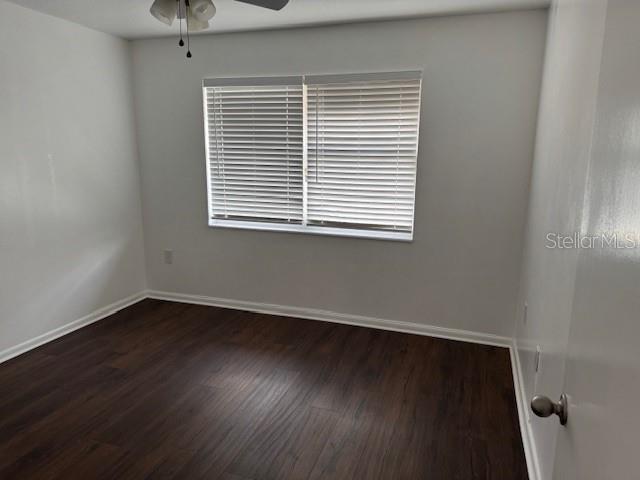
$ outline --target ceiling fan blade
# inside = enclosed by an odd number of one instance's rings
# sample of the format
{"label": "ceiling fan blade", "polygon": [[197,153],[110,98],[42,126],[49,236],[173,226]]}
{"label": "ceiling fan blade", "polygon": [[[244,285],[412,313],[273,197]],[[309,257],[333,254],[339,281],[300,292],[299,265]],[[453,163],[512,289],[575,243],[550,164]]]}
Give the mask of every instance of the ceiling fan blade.
{"label": "ceiling fan blade", "polygon": [[236,0],[238,1],[274,10],[280,10],[289,3],[289,0]]}

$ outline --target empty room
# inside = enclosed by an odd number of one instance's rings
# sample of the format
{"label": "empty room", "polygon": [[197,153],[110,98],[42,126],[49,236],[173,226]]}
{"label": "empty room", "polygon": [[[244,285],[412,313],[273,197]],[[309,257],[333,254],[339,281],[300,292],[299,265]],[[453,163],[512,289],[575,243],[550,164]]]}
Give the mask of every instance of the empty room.
{"label": "empty room", "polygon": [[637,478],[640,389],[640,1],[633,0],[0,0],[0,480],[199,480],[632,480]]}

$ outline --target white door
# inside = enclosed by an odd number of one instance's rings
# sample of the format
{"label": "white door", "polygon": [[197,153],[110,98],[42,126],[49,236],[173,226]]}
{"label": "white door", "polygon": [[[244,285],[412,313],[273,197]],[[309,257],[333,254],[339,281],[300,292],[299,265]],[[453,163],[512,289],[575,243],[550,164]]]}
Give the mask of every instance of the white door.
{"label": "white door", "polygon": [[[579,249],[574,288],[574,295],[566,357],[564,390],[570,398],[568,425],[558,431],[553,478],[559,480],[613,480],[640,479],[640,292],[640,0],[608,0],[596,109],[584,203],[581,234],[594,237],[593,249]],[[618,245],[600,245],[602,237],[618,240]],[[542,392],[554,397],[557,392]]]}
{"label": "white door", "polygon": [[[516,330],[517,354],[523,397],[529,400],[534,394],[544,394],[556,400],[563,390],[566,352],[571,322],[579,251],[574,249],[550,249],[546,239],[548,234],[569,235],[582,229],[583,210],[596,109],[602,48],[607,5],[600,0],[554,0],[550,15],[542,92],[532,178],[526,246]],[[555,419],[539,419],[526,408],[525,429],[531,432],[531,443],[535,448],[528,450],[532,479],[550,480],[553,476],[557,437],[561,428]],[[541,355],[535,354],[538,347]]]}

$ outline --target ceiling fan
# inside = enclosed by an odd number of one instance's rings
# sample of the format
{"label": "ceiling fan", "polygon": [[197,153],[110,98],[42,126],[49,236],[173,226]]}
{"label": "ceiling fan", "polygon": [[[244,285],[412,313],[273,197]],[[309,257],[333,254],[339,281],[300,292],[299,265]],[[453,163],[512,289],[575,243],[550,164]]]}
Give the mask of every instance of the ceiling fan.
{"label": "ceiling fan", "polygon": [[[182,21],[184,20],[186,25],[187,49],[187,58],[191,58],[191,50],[189,47],[189,32],[199,32],[209,28],[209,22],[216,13],[216,8],[212,0],[154,0],[150,10],[151,14],[163,23],[170,26],[177,17],[180,24],[180,40],[177,45],[184,47],[184,40],[182,36]],[[236,0],[236,1],[274,10],[282,10],[290,0]]]}
{"label": "ceiling fan", "polygon": [[[203,31],[209,28],[209,22],[217,12],[212,0],[154,0],[149,12],[157,19],[170,26],[177,17],[180,23],[180,34],[179,47],[185,46],[182,33],[182,21],[184,20],[186,24],[187,50],[186,58],[191,58],[192,56],[189,46],[189,32]],[[235,0],[237,1],[273,10],[280,10],[289,3],[289,0]]]}

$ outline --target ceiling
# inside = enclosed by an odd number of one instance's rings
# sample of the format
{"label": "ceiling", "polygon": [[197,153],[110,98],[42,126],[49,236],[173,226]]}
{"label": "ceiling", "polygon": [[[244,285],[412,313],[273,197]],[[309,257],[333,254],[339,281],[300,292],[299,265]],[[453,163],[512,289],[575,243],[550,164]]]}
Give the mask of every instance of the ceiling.
{"label": "ceiling", "polygon": [[[212,28],[206,32],[213,33],[341,23],[372,20],[462,13],[543,7],[549,5],[549,0],[292,0],[283,10],[276,12],[231,0],[214,0],[218,13],[211,22]],[[8,0],[20,5],[65,19],[108,33],[129,39],[175,35],[178,28],[177,21],[171,28],[152,18],[148,11],[153,0]]]}

